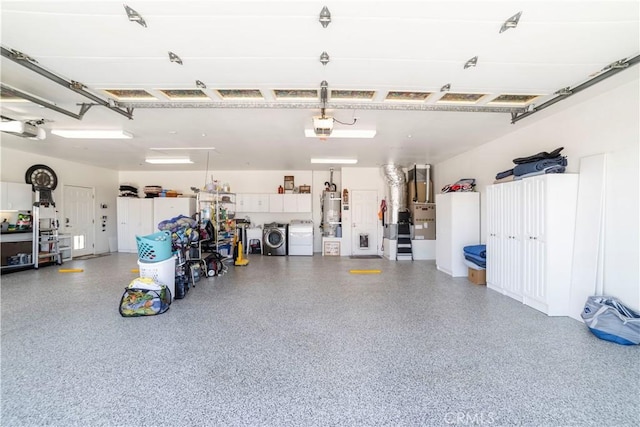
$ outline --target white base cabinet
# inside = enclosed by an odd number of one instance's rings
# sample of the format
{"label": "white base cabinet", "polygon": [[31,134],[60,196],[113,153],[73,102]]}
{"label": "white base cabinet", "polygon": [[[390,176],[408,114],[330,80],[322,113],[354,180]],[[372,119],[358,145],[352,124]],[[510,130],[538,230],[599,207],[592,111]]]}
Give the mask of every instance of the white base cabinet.
{"label": "white base cabinet", "polygon": [[570,290],[578,180],[578,174],[549,174],[487,187],[487,287],[511,297],[550,316],[567,316]]}
{"label": "white base cabinet", "polygon": [[468,276],[468,268],[464,261],[463,247],[470,245],[477,245],[480,241],[480,194],[475,192],[455,192],[436,195],[436,265],[438,269],[454,277]]}
{"label": "white base cabinet", "polygon": [[153,198],[146,198],[120,197],[117,200],[117,220],[118,252],[124,252],[137,253],[137,248],[136,235],[148,235],[156,231],[153,222]]}

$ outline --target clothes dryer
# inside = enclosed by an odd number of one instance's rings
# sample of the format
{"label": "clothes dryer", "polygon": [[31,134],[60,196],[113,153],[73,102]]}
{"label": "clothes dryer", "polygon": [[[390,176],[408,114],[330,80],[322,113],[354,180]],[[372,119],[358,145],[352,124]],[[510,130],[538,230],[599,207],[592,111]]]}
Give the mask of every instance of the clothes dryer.
{"label": "clothes dryer", "polygon": [[275,256],[286,256],[288,253],[287,237],[288,233],[288,224],[271,223],[263,225],[263,251],[264,255]]}
{"label": "clothes dryer", "polygon": [[313,222],[309,220],[292,220],[289,226],[288,245],[288,255],[292,256],[295,255],[304,255],[309,256],[313,255]]}

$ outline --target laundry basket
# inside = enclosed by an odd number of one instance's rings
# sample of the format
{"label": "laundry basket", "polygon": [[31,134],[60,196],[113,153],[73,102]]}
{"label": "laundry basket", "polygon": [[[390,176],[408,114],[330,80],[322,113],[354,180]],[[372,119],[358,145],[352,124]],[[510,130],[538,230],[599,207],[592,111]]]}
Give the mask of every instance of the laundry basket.
{"label": "laundry basket", "polygon": [[162,262],[172,257],[172,242],[170,232],[166,232],[162,231],[145,236],[136,236],[136,240],[138,249],[138,256],[139,260],[147,262]]}
{"label": "laundry basket", "polygon": [[138,261],[140,277],[152,278],[157,283],[164,285],[171,291],[172,300],[175,299],[175,284],[176,262],[176,257],[172,255],[169,259],[158,262],[147,262],[140,260]]}

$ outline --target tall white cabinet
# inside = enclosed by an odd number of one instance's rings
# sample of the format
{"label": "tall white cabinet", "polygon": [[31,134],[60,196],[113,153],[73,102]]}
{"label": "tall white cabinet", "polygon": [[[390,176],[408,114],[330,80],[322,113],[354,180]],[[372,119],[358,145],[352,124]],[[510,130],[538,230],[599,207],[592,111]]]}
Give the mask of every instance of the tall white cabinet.
{"label": "tall white cabinet", "polygon": [[189,217],[193,216],[196,212],[196,199],[192,197],[159,197],[153,199],[153,223],[154,231],[158,231],[158,224],[161,222],[181,215]]}
{"label": "tall white cabinet", "polygon": [[574,235],[574,224],[576,211],[578,180],[578,174],[547,174],[508,183],[487,186],[487,287],[509,296],[550,316],[568,315]]}
{"label": "tall white cabinet", "polygon": [[117,197],[117,222],[118,252],[137,252],[136,235],[147,235],[156,231],[153,222],[153,199],[149,198]]}
{"label": "tall white cabinet", "polygon": [[454,277],[468,276],[468,268],[464,261],[463,247],[470,245],[476,245],[480,243],[480,194],[475,192],[454,192],[452,193],[436,194],[436,265],[438,269]]}

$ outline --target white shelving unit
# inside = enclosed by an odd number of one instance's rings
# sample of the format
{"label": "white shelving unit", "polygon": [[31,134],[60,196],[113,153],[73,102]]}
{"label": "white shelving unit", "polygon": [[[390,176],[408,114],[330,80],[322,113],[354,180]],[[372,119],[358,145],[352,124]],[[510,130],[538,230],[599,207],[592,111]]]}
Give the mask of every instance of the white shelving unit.
{"label": "white shelving unit", "polygon": [[39,268],[41,264],[55,263],[61,265],[63,261],[60,246],[58,230],[59,225],[58,221],[56,207],[52,204],[38,204],[37,201],[33,208],[34,216],[34,235],[37,236],[37,244],[35,252],[38,255],[34,257],[34,268]]}
{"label": "white shelving unit", "polygon": [[73,258],[73,236],[70,234],[59,234],[58,236],[59,244],[59,248],[63,262],[67,261],[71,261]]}
{"label": "white shelving unit", "polygon": [[436,231],[436,265],[438,269],[454,277],[468,276],[468,268],[464,261],[463,247],[470,245],[476,245],[480,243],[480,194],[476,192],[454,192],[436,195],[437,226]]}
{"label": "white shelving unit", "polygon": [[236,231],[235,217],[236,213],[236,194],[227,192],[218,192],[200,191],[197,196],[197,208],[202,228],[207,221],[211,221],[214,227],[216,235],[214,244],[216,251],[229,257],[233,257],[233,248]]}
{"label": "white shelving unit", "polygon": [[[1,271],[8,271],[33,267],[35,258],[37,238],[33,226],[33,193],[31,184],[8,182],[0,182],[0,215],[4,224],[0,237]],[[27,229],[8,229],[8,224],[17,224],[20,214],[31,215],[31,226]]]}

